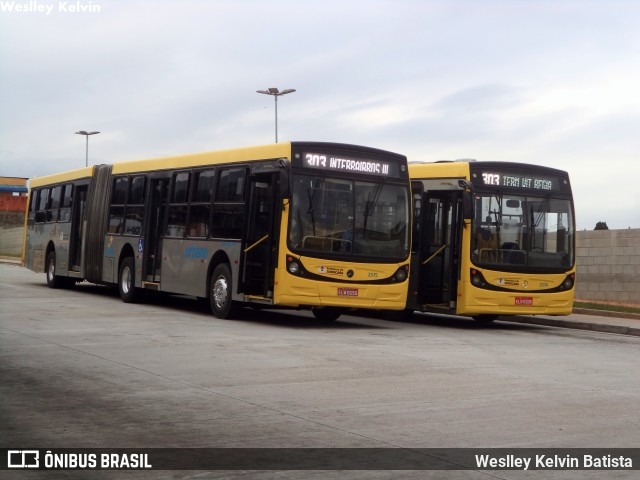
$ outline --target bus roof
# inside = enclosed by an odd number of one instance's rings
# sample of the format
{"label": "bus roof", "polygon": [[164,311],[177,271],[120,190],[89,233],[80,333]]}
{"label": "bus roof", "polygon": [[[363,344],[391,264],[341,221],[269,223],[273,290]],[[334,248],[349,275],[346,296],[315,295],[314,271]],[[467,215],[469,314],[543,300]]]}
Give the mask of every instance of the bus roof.
{"label": "bus roof", "polygon": [[89,178],[92,176],[94,167],[91,166],[56,174],[49,175],[30,179],[29,184],[30,188],[59,183],[84,178]]}
{"label": "bus roof", "polygon": [[[147,159],[117,162],[112,165],[112,174],[122,174],[172,169],[187,168],[227,163],[246,162],[255,160],[285,158],[289,158],[293,146],[321,145],[325,147],[342,148],[354,148],[375,153],[381,153],[404,157],[394,153],[367,147],[346,144],[322,142],[282,142],[256,146],[222,150]],[[32,179],[30,183],[30,187],[38,187],[83,178],[88,178],[92,176],[94,166],[79,169]]]}
{"label": "bus roof", "polygon": [[[260,159],[289,157],[291,149],[291,142],[284,142],[258,146],[173,156],[129,161],[118,162],[113,164],[112,173],[117,174],[156,170],[191,167],[231,162],[240,162]],[[30,179],[31,188],[85,178],[91,178],[94,166],[64,172]]]}
{"label": "bus roof", "polygon": [[409,162],[409,172],[411,178],[469,178],[471,170],[490,168],[494,168],[505,171],[511,169],[517,170],[528,169],[533,169],[563,176],[569,175],[566,171],[550,167],[535,164],[500,161],[454,160],[456,161],[418,162]]}
{"label": "bus roof", "polygon": [[282,158],[288,158],[291,150],[291,142],[283,142],[258,146],[190,154],[114,163],[112,173],[118,174],[156,170],[195,167],[213,164],[241,162],[259,159]]}

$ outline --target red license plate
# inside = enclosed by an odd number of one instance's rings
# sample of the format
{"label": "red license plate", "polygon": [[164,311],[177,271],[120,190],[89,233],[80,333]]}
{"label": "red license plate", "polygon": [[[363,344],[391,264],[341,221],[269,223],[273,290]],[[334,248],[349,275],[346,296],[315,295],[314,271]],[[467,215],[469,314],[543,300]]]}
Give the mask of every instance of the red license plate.
{"label": "red license plate", "polygon": [[358,296],[358,289],[356,288],[340,288],[340,286],[337,290],[337,295],[340,296],[354,296],[352,297]]}
{"label": "red license plate", "polygon": [[515,305],[533,305],[533,297],[515,297]]}

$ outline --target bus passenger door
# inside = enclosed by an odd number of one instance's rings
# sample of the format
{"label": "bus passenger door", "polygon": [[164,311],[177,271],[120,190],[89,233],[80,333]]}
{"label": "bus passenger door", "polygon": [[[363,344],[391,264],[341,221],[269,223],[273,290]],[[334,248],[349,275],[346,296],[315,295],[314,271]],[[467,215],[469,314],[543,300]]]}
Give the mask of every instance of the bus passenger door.
{"label": "bus passenger door", "polygon": [[251,174],[249,190],[246,233],[243,237],[241,267],[241,289],[245,294],[271,298],[273,294],[273,287],[277,245],[276,222],[276,202],[279,173],[274,173]]}
{"label": "bus passenger door", "polygon": [[80,272],[82,267],[82,250],[84,235],[85,207],[86,205],[88,185],[75,185],[73,195],[71,218],[71,227],[69,245],[69,271]]}
{"label": "bus passenger door", "polygon": [[459,220],[461,216],[461,194],[456,191],[428,191],[423,194],[422,205],[422,215],[421,236],[419,248],[419,287],[417,292],[419,304],[427,308],[432,307],[446,309],[455,309],[457,293],[457,286],[460,251],[460,233]]}
{"label": "bus passenger door", "polygon": [[150,189],[149,200],[146,213],[144,218],[147,220],[144,230],[144,246],[143,250],[144,262],[144,281],[154,283],[160,282],[162,251],[162,237],[164,233],[163,229],[166,210],[168,202],[169,182],[170,178],[154,179],[150,179]]}

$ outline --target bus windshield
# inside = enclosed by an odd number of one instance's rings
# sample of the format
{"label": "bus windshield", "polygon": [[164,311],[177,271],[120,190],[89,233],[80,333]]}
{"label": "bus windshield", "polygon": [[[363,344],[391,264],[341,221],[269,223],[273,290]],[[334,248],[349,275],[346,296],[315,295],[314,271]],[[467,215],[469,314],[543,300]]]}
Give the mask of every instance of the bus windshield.
{"label": "bus windshield", "polygon": [[388,183],[383,179],[372,181],[332,177],[324,175],[314,175],[294,174],[288,239],[291,250],[304,255],[336,258],[353,256],[392,262],[406,260],[409,248],[408,186]]}
{"label": "bus windshield", "polygon": [[571,200],[552,196],[503,194],[499,192],[481,193],[475,192],[475,217],[473,222],[472,251],[472,260],[478,266],[496,269],[522,271],[530,268],[536,271],[566,270],[574,265],[574,228]]}

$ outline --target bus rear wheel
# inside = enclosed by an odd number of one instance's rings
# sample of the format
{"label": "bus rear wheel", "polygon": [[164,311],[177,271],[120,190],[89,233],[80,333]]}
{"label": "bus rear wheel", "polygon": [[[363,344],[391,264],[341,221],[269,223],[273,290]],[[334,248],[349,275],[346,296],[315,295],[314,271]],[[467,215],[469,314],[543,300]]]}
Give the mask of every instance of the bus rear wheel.
{"label": "bus rear wheel", "polygon": [[222,263],[217,265],[214,269],[210,279],[209,296],[210,303],[213,314],[218,318],[222,319],[226,319],[234,316],[237,310],[236,304],[232,299],[232,280],[230,266],[226,263]]}
{"label": "bus rear wheel", "polygon": [[56,275],[56,256],[55,251],[51,251],[47,256],[46,265],[46,278],[48,287],[53,289],[62,288],[64,283],[65,278]]}
{"label": "bus rear wheel", "polygon": [[135,261],[133,257],[126,257],[122,262],[120,266],[118,278],[118,288],[121,299],[126,303],[134,303],[138,301],[140,292],[135,286]]}

